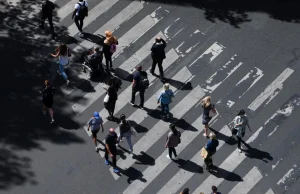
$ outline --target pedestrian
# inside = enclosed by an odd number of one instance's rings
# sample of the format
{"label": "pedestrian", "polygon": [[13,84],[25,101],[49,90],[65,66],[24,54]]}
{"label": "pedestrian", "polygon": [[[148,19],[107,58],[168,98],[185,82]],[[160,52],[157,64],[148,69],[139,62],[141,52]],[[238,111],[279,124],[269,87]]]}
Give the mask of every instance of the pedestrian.
{"label": "pedestrian", "polygon": [[118,41],[116,37],[114,36],[113,36],[112,32],[109,31],[105,31],[105,35],[106,37],[104,41],[103,47],[103,51],[106,63],[106,70],[108,71],[113,68],[112,63],[112,56],[115,51],[116,51],[116,45],[118,45]]}
{"label": "pedestrian", "polygon": [[114,115],[115,105],[118,98],[117,91],[117,90],[114,84],[114,80],[113,78],[109,78],[107,85],[108,85],[107,91],[106,95],[104,99],[104,105],[108,112],[109,116],[108,115],[107,120],[113,120],[115,119]]}
{"label": "pedestrian", "polygon": [[41,29],[45,29],[44,28],[45,21],[47,18],[50,26],[52,37],[54,37],[55,36],[53,22],[52,17],[53,19],[53,11],[55,8],[55,7],[54,3],[48,0],[45,0],[42,5],[41,16],[41,22],[39,26]]}
{"label": "pedestrian", "polygon": [[209,96],[207,96],[199,102],[202,104],[203,112],[202,119],[202,123],[204,126],[204,132],[203,136],[208,138],[208,131],[209,127],[208,125],[210,121],[212,118],[212,113],[214,113],[216,112],[215,107],[215,105],[211,103],[211,97]]}
{"label": "pedestrian", "polygon": [[171,159],[172,159],[172,153],[174,154],[175,158],[176,161],[178,159],[175,147],[177,147],[181,142],[181,138],[180,140],[181,134],[176,128],[174,124],[170,124],[169,127],[171,131],[169,133],[167,137],[167,140],[165,146],[168,150],[169,154],[166,156]]}
{"label": "pedestrian", "polygon": [[190,189],[186,188],[179,194],[189,194],[189,190]]}
{"label": "pedestrian", "polygon": [[100,117],[98,112],[94,112],[93,117],[89,120],[88,125],[88,126],[87,130],[89,131],[91,127],[91,129],[92,137],[95,145],[95,149],[97,153],[99,150],[99,148],[97,144],[97,134],[99,131],[101,126],[102,130],[102,134],[104,132],[103,121],[101,117]]}
{"label": "pedestrian", "polygon": [[219,144],[219,142],[216,138],[216,136],[212,131],[209,135],[209,139],[210,138],[205,147],[205,148],[207,152],[208,153],[206,159],[205,157],[204,162],[206,165],[206,170],[208,171],[212,170],[213,166],[212,156],[216,153],[216,150]]}
{"label": "pedestrian", "polygon": [[251,130],[248,119],[246,115],[244,110],[240,110],[236,117],[234,118],[234,122],[233,135],[236,135],[238,143],[238,152],[242,153],[241,142],[246,143],[241,139],[244,137],[246,129],[246,127],[247,125],[249,129],[251,132]]}
{"label": "pedestrian", "polygon": [[116,165],[116,160],[117,148],[116,146],[118,137],[116,133],[113,128],[110,128],[109,132],[105,139],[105,164],[107,165],[109,164],[108,159],[108,157],[109,155],[112,159],[112,166],[114,170],[115,173],[119,173],[119,170]]}
{"label": "pedestrian", "polygon": [[[87,1],[83,0],[79,0],[79,2],[75,4],[75,9],[72,15],[72,19],[74,19],[74,21],[80,33],[81,36],[83,32],[82,27],[83,29],[83,24],[84,18],[88,16],[88,5]],[[74,18],[75,16],[75,20]]]}
{"label": "pedestrian", "polygon": [[54,123],[54,112],[52,107],[53,105],[53,97],[55,93],[55,91],[54,87],[51,86],[49,80],[45,80],[45,86],[41,91],[42,94],[43,110],[42,109],[43,114],[46,114],[46,109],[48,109],[51,119],[51,124]]}
{"label": "pedestrian", "polygon": [[135,106],[135,96],[138,91],[140,96],[140,101],[139,108],[143,109],[144,107],[144,95],[145,91],[149,86],[149,81],[147,77],[147,73],[144,71],[142,71],[142,66],[140,65],[139,64],[136,68],[137,71],[133,74],[132,91],[131,99],[130,104],[133,106]]}
{"label": "pedestrian", "polygon": [[174,94],[172,90],[168,87],[170,87],[169,83],[165,83],[163,86],[163,89],[158,97],[157,103],[159,104],[160,102],[162,113],[162,118],[168,118],[170,117],[169,110],[169,105],[172,101],[172,98],[174,98]]}
{"label": "pedestrian", "polygon": [[121,140],[125,137],[129,146],[130,154],[132,157],[134,156],[133,151],[133,147],[131,139],[132,134],[131,129],[131,125],[129,121],[125,119],[127,118],[126,117],[123,113],[120,117],[120,122],[119,126],[120,132],[118,136],[118,144],[116,145],[120,146],[119,144]]}
{"label": "pedestrian", "polygon": [[221,193],[217,191],[217,187],[216,186],[212,186],[212,194],[221,194]]}
{"label": "pedestrian", "polygon": [[150,71],[150,73],[154,75],[155,73],[155,68],[157,64],[159,69],[160,75],[160,79],[163,83],[164,79],[164,76],[162,64],[164,59],[166,58],[165,51],[165,50],[167,43],[161,37],[157,37],[155,40],[153,46],[152,44],[151,52],[152,52],[151,54],[153,62],[152,63],[152,67]]}

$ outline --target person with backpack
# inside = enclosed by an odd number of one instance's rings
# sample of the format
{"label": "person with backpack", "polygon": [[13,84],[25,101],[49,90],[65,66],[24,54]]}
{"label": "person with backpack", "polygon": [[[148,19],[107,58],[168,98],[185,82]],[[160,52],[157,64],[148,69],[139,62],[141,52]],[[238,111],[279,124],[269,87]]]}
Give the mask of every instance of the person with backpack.
{"label": "person with backpack", "polygon": [[89,131],[91,127],[91,129],[92,137],[95,145],[95,149],[97,153],[99,150],[99,148],[97,144],[97,134],[100,130],[100,126],[102,129],[102,133],[104,132],[103,121],[98,112],[94,112],[93,117],[89,120],[88,125],[87,131]]}
{"label": "person with backpack", "polygon": [[41,22],[39,26],[41,29],[45,29],[44,28],[45,21],[47,18],[50,26],[52,37],[54,37],[55,36],[53,22],[52,17],[53,19],[53,11],[55,8],[55,7],[54,3],[48,0],[45,0],[42,5],[41,16]]}
{"label": "person with backpack", "polygon": [[55,94],[55,90],[54,87],[51,86],[49,80],[45,80],[45,87],[41,90],[42,96],[43,108],[42,112],[44,113],[42,114],[46,114],[46,109],[48,109],[51,119],[51,124],[54,123],[54,114],[52,106],[53,106],[53,95]]}
{"label": "person with backpack", "polygon": [[174,94],[172,90],[168,88],[170,87],[169,83],[165,83],[163,86],[163,90],[158,97],[157,103],[159,104],[160,102],[161,106],[161,109],[163,114],[162,117],[165,118],[165,117],[168,118],[170,117],[169,110],[169,105],[172,101],[172,98],[174,98]]}
{"label": "person with backpack", "polygon": [[181,134],[176,128],[174,124],[170,124],[169,127],[171,131],[169,133],[167,137],[167,141],[166,142],[165,147],[168,148],[169,154],[166,156],[170,159],[172,159],[172,153],[174,154],[175,158],[176,161],[178,159],[175,147],[177,147],[181,142],[181,138],[180,140]]}
{"label": "person with backpack", "polygon": [[112,56],[115,51],[116,51],[116,45],[118,45],[118,41],[116,37],[111,34],[113,33],[109,31],[105,31],[105,35],[106,37],[104,41],[103,47],[103,51],[106,63],[106,70],[108,71],[113,68],[112,63]]}
{"label": "person with backpack", "polygon": [[[75,9],[72,16],[72,19],[74,19],[74,21],[77,27],[80,32],[80,35],[82,35],[83,31],[82,32],[84,18],[88,16],[88,5],[87,1],[81,0],[79,0],[79,2],[75,4]],[[75,20],[74,18],[75,16]]]}
{"label": "person with backpack", "polygon": [[140,96],[140,101],[139,108],[143,109],[144,107],[144,95],[145,91],[149,86],[149,81],[147,77],[147,73],[144,71],[142,71],[142,66],[140,65],[139,64],[136,68],[137,71],[133,74],[132,91],[131,99],[130,104],[133,106],[135,106],[134,101],[135,103],[135,96],[138,91]]}
{"label": "person with backpack", "polygon": [[246,129],[246,127],[247,125],[249,129],[251,132],[251,130],[247,116],[246,117],[245,112],[244,110],[240,110],[236,117],[234,119],[234,126],[232,130],[232,134],[235,135],[236,135],[238,143],[237,145],[238,147],[238,152],[242,152],[241,146],[241,142],[243,142],[244,143],[242,139],[244,137]]}
{"label": "person with backpack", "polygon": [[160,79],[163,83],[164,81],[164,76],[163,69],[162,65],[163,61],[166,57],[165,53],[165,49],[167,44],[161,37],[157,37],[154,42],[154,43],[151,48],[151,54],[153,62],[152,63],[152,67],[150,71],[150,72],[153,76],[155,73],[155,68],[157,64],[159,69],[160,75]]}
{"label": "person with backpack", "polygon": [[120,132],[118,136],[118,141],[117,145],[120,146],[120,140],[121,142],[124,137],[125,137],[129,146],[130,154],[132,157],[134,156],[133,151],[133,145],[131,139],[132,134],[131,129],[131,125],[129,121],[125,119],[127,118],[126,117],[123,113],[120,117],[120,122],[119,126]]}
{"label": "person with backpack", "polygon": [[206,165],[206,170],[208,171],[212,170],[213,164],[212,157],[215,153],[218,146],[219,146],[219,142],[216,138],[216,136],[212,131],[209,135],[209,140],[204,148],[206,149],[207,153],[208,153],[206,159],[205,157],[204,162]]}

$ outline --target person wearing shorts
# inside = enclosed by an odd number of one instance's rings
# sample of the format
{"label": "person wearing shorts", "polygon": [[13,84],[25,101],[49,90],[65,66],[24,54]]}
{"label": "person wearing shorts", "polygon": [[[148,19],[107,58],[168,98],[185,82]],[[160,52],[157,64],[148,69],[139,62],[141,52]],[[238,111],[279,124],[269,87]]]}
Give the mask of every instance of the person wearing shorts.
{"label": "person wearing shorts", "polygon": [[88,124],[88,128],[87,130],[89,131],[91,127],[91,130],[92,136],[95,146],[95,151],[98,152],[99,150],[99,148],[97,144],[97,134],[99,131],[101,126],[102,130],[102,134],[104,132],[103,121],[98,112],[94,112],[93,117],[89,120]]}

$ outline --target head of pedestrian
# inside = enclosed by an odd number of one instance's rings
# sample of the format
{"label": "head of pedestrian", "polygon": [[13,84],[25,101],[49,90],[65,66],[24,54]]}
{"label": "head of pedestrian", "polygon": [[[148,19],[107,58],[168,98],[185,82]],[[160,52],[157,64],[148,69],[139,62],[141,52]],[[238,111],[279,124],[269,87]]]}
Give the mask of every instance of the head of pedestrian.
{"label": "head of pedestrian", "polygon": [[216,134],[212,132],[209,134],[209,138],[212,139],[216,139]]}
{"label": "head of pedestrian", "polygon": [[157,37],[155,40],[156,43],[161,43],[162,41],[160,37]]}
{"label": "head of pedestrian", "polygon": [[139,64],[136,68],[136,70],[140,72],[141,70],[142,72],[142,66],[140,65]]}
{"label": "head of pedestrian", "polygon": [[175,125],[171,123],[169,126],[169,127],[172,132],[176,132],[176,126]]}
{"label": "head of pedestrian", "polygon": [[240,116],[245,115],[245,112],[242,108],[242,111],[241,109],[237,115]]}
{"label": "head of pedestrian", "polygon": [[100,118],[99,114],[96,110],[93,114],[94,117],[98,119],[99,118]]}
{"label": "head of pedestrian", "polygon": [[206,96],[206,97],[202,99],[200,103],[205,107],[208,107],[211,103],[211,96]]}
{"label": "head of pedestrian", "polygon": [[120,118],[120,121],[124,123],[126,120],[126,116],[123,114],[121,114],[119,120]]}
{"label": "head of pedestrian", "polygon": [[183,194],[189,194],[189,190],[190,189],[186,188],[180,193]]}
{"label": "head of pedestrian", "polygon": [[94,46],[94,50],[95,52],[99,52],[100,51],[100,47],[98,46]]}
{"label": "head of pedestrian", "polygon": [[114,128],[110,128],[109,131],[109,133],[115,133],[115,132]]}
{"label": "head of pedestrian", "polygon": [[79,2],[83,2],[83,0],[79,0]]}
{"label": "head of pedestrian", "polygon": [[45,82],[45,86],[48,86],[46,87],[50,86],[50,81],[49,80],[45,80],[44,84]]}
{"label": "head of pedestrian", "polygon": [[164,91],[169,90],[170,85],[168,84],[170,83],[166,83],[163,85],[163,89],[166,90]]}
{"label": "head of pedestrian", "polygon": [[217,187],[216,186],[212,186],[212,190],[215,194],[217,191]]}
{"label": "head of pedestrian", "polygon": [[110,31],[105,31],[105,36],[108,38],[112,37],[112,32]]}

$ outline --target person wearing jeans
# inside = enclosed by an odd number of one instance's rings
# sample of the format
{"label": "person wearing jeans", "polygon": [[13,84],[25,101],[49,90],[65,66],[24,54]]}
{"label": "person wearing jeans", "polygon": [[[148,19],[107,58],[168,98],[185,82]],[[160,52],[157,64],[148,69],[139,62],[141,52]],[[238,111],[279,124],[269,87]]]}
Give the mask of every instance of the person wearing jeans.
{"label": "person wearing jeans", "polygon": [[168,119],[169,117],[169,105],[174,97],[174,94],[172,90],[170,89],[169,88],[169,84],[167,83],[166,82],[163,86],[163,90],[160,94],[158,98],[157,103],[160,103],[161,105],[161,109],[163,113],[163,118],[164,116],[165,115]]}
{"label": "person wearing jeans", "polygon": [[120,142],[124,137],[125,137],[129,146],[130,153],[132,157],[134,156],[133,153],[133,147],[131,139],[132,134],[131,133],[131,126],[129,122],[129,121],[126,120],[126,117],[123,113],[120,117],[120,121],[121,121],[119,125],[120,132],[118,138],[118,147]]}
{"label": "person wearing jeans", "polygon": [[66,44],[61,44],[56,50],[56,54],[52,54],[50,55],[56,58],[58,57],[58,73],[63,76],[67,83],[67,85],[69,84],[69,80],[67,75],[66,74],[64,69],[65,67],[69,62],[69,54],[70,56],[69,50]]}
{"label": "person wearing jeans", "polygon": [[236,133],[238,144],[238,152],[242,152],[241,146],[241,142],[243,142],[244,143],[242,139],[244,137],[246,129],[246,127],[247,125],[250,131],[251,131],[248,119],[246,115],[244,110],[240,110],[236,117],[234,119],[234,129],[237,130],[237,135]]}
{"label": "person wearing jeans", "polygon": [[176,161],[177,159],[177,155],[175,147],[177,147],[179,144],[181,140],[180,141],[181,134],[176,128],[174,124],[170,124],[169,129],[170,127],[171,132],[168,134],[166,143],[165,147],[168,148],[169,155],[168,153],[167,157],[171,159],[172,159],[172,153],[174,154],[175,158]]}

